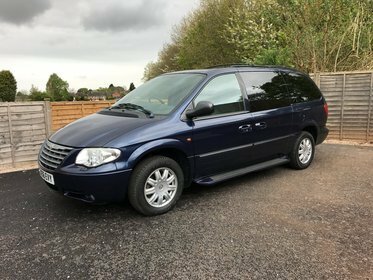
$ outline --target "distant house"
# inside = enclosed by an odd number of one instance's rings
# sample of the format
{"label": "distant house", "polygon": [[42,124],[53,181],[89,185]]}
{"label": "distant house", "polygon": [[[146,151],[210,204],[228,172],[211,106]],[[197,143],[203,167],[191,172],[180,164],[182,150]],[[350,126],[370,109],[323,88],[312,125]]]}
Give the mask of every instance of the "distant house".
{"label": "distant house", "polygon": [[90,101],[94,101],[105,100],[107,99],[107,93],[102,91],[90,91],[88,94],[88,98]]}
{"label": "distant house", "polygon": [[118,91],[116,91],[112,93],[112,98],[116,99],[120,99],[123,95]]}
{"label": "distant house", "polygon": [[112,90],[111,97],[114,99],[119,99],[123,97],[126,93],[126,91],[123,87],[117,86],[118,87],[114,87],[110,90]]}

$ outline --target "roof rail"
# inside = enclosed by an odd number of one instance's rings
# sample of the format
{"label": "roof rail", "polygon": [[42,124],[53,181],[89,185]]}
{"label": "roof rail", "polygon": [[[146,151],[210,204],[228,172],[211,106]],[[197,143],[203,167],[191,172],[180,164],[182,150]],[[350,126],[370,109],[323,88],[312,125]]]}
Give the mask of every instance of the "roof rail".
{"label": "roof rail", "polygon": [[248,67],[267,68],[275,68],[279,69],[290,70],[300,72],[298,69],[291,67],[279,65],[262,65],[252,64],[239,63],[235,64],[224,64],[207,67],[206,69],[221,68],[226,68],[233,67],[231,68],[237,67],[235,68],[244,67]]}
{"label": "roof rail", "polygon": [[234,67],[245,67],[252,66],[250,67],[256,66],[257,66],[257,65],[241,63],[237,63],[233,64],[223,64],[210,66],[205,69],[219,68]]}

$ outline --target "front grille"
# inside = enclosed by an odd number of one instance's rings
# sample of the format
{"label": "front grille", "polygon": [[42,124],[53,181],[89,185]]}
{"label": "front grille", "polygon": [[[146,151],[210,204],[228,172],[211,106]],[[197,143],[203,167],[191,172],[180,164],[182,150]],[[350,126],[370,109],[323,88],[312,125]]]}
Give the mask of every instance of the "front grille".
{"label": "front grille", "polygon": [[61,163],[70,152],[73,148],[68,147],[56,144],[51,142],[47,140],[43,145],[39,156],[39,161],[40,165],[50,170],[55,170]]}

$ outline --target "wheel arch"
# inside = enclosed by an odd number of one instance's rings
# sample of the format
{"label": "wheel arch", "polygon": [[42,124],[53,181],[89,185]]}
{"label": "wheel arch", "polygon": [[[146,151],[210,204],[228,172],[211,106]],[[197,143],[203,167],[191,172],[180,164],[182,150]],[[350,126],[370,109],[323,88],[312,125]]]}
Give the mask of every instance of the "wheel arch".
{"label": "wheel arch", "polygon": [[142,161],[150,157],[160,155],[168,157],[176,161],[180,166],[183,171],[185,180],[185,187],[189,186],[192,180],[192,173],[194,166],[194,162],[191,157],[188,157],[189,151],[188,147],[184,146],[187,145],[178,140],[172,139],[168,140],[164,139],[151,142],[137,148],[132,154],[128,160],[130,164],[132,169],[135,169],[138,164]]}
{"label": "wheel arch", "polygon": [[302,131],[304,131],[308,132],[313,136],[315,144],[317,142],[317,138],[319,133],[318,132],[317,126],[315,124],[311,123],[306,125],[302,128]]}

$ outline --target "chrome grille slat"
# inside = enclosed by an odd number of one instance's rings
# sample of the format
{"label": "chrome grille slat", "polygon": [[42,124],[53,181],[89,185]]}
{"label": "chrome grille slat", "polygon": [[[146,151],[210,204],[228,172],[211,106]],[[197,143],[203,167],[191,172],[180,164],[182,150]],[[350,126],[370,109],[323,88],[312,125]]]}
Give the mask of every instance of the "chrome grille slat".
{"label": "chrome grille slat", "polygon": [[55,169],[60,165],[67,155],[71,152],[73,148],[69,147],[67,147],[57,144],[55,144],[47,140],[43,145],[41,151],[39,155],[39,161],[40,165],[50,170],[54,170]]}
{"label": "chrome grille slat", "polygon": [[44,159],[40,157],[39,160],[42,166],[43,166],[50,169],[55,169],[59,166],[45,161]]}
{"label": "chrome grille slat", "polygon": [[51,162],[57,165],[58,165],[60,164],[62,160],[56,160],[52,158],[48,158],[43,155],[43,151],[40,156],[45,160],[49,162]]}
{"label": "chrome grille slat", "polygon": [[61,155],[55,153],[53,154],[46,149],[43,149],[42,153],[46,155],[47,156],[51,157],[51,158],[55,157],[53,158],[59,158],[57,159],[63,160],[67,154],[62,156],[59,156]]}
{"label": "chrome grille slat", "polygon": [[61,146],[56,144],[57,145],[52,146],[50,143],[46,143],[45,146],[46,149],[54,153],[65,155],[66,155],[73,149],[69,147],[65,147],[65,148]]}

